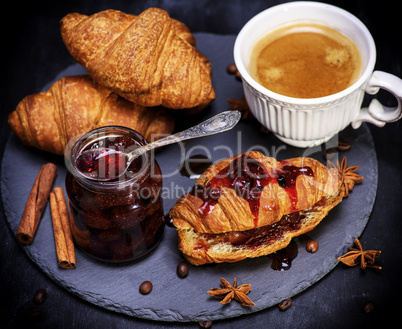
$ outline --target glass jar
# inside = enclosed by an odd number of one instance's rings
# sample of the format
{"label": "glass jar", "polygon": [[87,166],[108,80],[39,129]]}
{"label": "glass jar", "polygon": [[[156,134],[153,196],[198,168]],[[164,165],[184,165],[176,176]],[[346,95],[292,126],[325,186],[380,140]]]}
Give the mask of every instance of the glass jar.
{"label": "glass jar", "polygon": [[162,177],[159,165],[149,152],[134,160],[130,165],[126,174],[116,180],[108,181],[91,180],[81,175],[77,170],[77,157],[85,150],[105,147],[118,151],[128,151],[147,143],[144,137],[134,130],[118,126],[108,126],[96,129],[82,136],[66,154],[65,160],[68,170],[66,178],[66,190],[69,202],[71,227],[75,243],[85,252],[98,260],[116,263],[135,260],[144,256],[154,249],[161,239],[164,230],[163,213],[163,202],[161,197]]}

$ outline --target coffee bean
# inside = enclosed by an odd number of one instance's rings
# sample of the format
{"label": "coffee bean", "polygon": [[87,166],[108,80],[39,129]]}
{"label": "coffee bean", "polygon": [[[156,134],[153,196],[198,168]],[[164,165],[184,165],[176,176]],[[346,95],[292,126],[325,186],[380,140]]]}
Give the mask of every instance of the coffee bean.
{"label": "coffee bean", "polygon": [[342,141],[338,141],[338,147],[337,147],[339,151],[347,151],[351,149],[352,145],[350,142]]}
{"label": "coffee bean", "polygon": [[315,253],[318,249],[319,246],[317,241],[313,240],[309,240],[306,244],[306,247],[305,247],[308,252]]}
{"label": "coffee bean", "polygon": [[140,285],[139,290],[139,292],[144,295],[148,294],[152,291],[153,287],[152,283],[149,281],[145,281]]}
{"label": "coffee bean", "polygon": [[41,304],[45,301],[46,297],[46,290],[44,289],[41,289],[37,290],[33,297],[33,302],[36,304]]}
{"label": "coffee bean", "polygon": [[189,272],[189,268],[187,264],[188,263],[182,262],[177,265],[177,275],[181,278],[186,278]]}
{"label": "coffee bean", "polygon": [[292,299],[288,298],[290,299],[287,299],[281,302],[278,306],[281,311],[284,311],[291,307],[292,301]]}
{"label": "coffee bean", "polygon": [[235,64],[233,63],[227,66],[227,73],[234,75],[236,74],[237,70],[237,68]]}
{"label": "coffee bean", "polygon": [[372,313],[375,309],[375,305],[373,301],[368,301],[364,303],[363,308],[363,312],[367,314]]}
{"label": "coffee bean", "polygon": [[212,321],[200,321],[199,324],[200,327],[205,328],[211,328],[213,323]]}
{"label": "coffee bean", "polygon": [[322,150],[322,155],[325,160],[331,160],[335,157],[338,152],[338,149],[335,147],[331,147],[333,148],[323,149]]}

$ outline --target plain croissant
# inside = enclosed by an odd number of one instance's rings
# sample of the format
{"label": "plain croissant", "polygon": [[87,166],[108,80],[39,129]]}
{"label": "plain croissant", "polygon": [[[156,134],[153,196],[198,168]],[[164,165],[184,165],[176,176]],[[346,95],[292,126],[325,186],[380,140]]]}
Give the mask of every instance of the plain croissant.
{"label": "plain croissant", "polygon": [[166,11],[156,8],[151,8],[146,10],[138,16],[131,15],[115,10],[107,10],[89,16],[72,13],[64,17],[61,21],[61,35],[68,50],[75,60],[86,68],[90,76],[98,83],[112,90],[121,96],[139,105],[151,107],[160,105],[173,109],[204,108],[216,97],[211,81],[211,66],[209,60],[196,49],[193,37],[184,24],[170,18]]}
{"label": "plain croissant", "polygon": [[80,135],[98,127],[109,125],[119,125],[131,128],[141,133],[147,140],[160,138],[174,130],[174,119],[164,108],[146,108],[132,103],[124,99],[107,89],[93,82],[89,75],[66,76],[52,84],[48,91],[26,96],[17,106],[15,111],[9,114],[8,121],[10,126],[13,131],[22,141],[26,145],[57,154],[63,155],[67,144],[73,137]]}
{"label": "plain croissant", "polygon": [[313,229],[343,197],[342,180],[338,170],[334,168],[329,169],[316,160],[309,158],[295,158],[282,161],[277,161],[258,152],[250,152],[222,160],[209,167],[196,182],[193,190],[180,198],[169,213],[178,232],[179,249],[188,261],[196,265],[214,262],[235,262],[248,257],[256,257],[269,254],[285,247],[290,241],[292,237],[297,236]]}

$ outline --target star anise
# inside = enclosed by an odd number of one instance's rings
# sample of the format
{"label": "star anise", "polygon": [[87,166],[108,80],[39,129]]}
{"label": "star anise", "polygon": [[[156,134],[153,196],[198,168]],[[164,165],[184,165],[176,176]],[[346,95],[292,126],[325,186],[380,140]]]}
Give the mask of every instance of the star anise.
{"label": "star anise", "polygon": [[355,184],[359,184],[363,180],[363,176],[361,176],[355,173],[355,172],[359,167],[359,165],[354,166],[347,168],[347,161],[346,157],[343,157],[342,161],[340,164],[338,159],[336,165],[329,161],[329,163],[330,167],[337,168],[341,176],[342,182],[342,188],[344,192],[344,197],[348,196],[350,191],[353,189]]}
{"label": "star anise", "polygon": [[221,289],[217,288],[211,288],[211,290],[207,292],[210,296],[216,297],[222,299],[221,304],[225,304],[230,303],[232,299],[237,300],[241,305],[246,306],[256,306],[246,295],[250,292],[251,288],[251,284],[244,284],[237,287],[237,280],[235,276],[233,287],[229,282],[223,278],[219,279],[222,287]]}
{"label": "star anise", "polygon": [[357,248],[348,248],[349,252],[344,255],[337,258],[341,262],[349,266],[354,266],[360,264],[361,269],[365,269],[367,267],[379,269],[382,269],[382,267],[374,265],[376,259],[381,253],[381,251],[373,250],[363,250],[362,246],[359,240],[355,238],[354,243]]}
{"label": "star anise", "polygon": [[231,108],[231,110],[237,110],[241,112],[241,119],[244,120],[248,120],[253,118],[253,116],[248,105],[246,100],[244,96],[241,100],[236,99],[232,99],[228,98],[227,100]]}

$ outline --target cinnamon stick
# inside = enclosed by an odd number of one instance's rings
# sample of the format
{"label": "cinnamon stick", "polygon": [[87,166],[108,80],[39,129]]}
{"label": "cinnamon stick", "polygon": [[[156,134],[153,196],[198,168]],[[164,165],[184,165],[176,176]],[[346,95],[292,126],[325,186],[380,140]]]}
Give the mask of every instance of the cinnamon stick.
{"label": "cinnamon stick", "polygon": [[50,194],[50,201],[51,213],[56,249],[58,261],[59,266],[67,269],[74,268],[76,264],[75,253],[73,241],[70,227],[69,222],[69,216],[65,199],[63,191],[61,187],[55,187],[53,191]]}
{"label": "cinnamon stick", "polygon": [[19,242],[25,245],[31,244],[37,229],[48,199],[52,186],[54,180],[56,176],[57,168],[53,163],[48,163],[42,166],[33,185],[24,210],[16,236]]}

